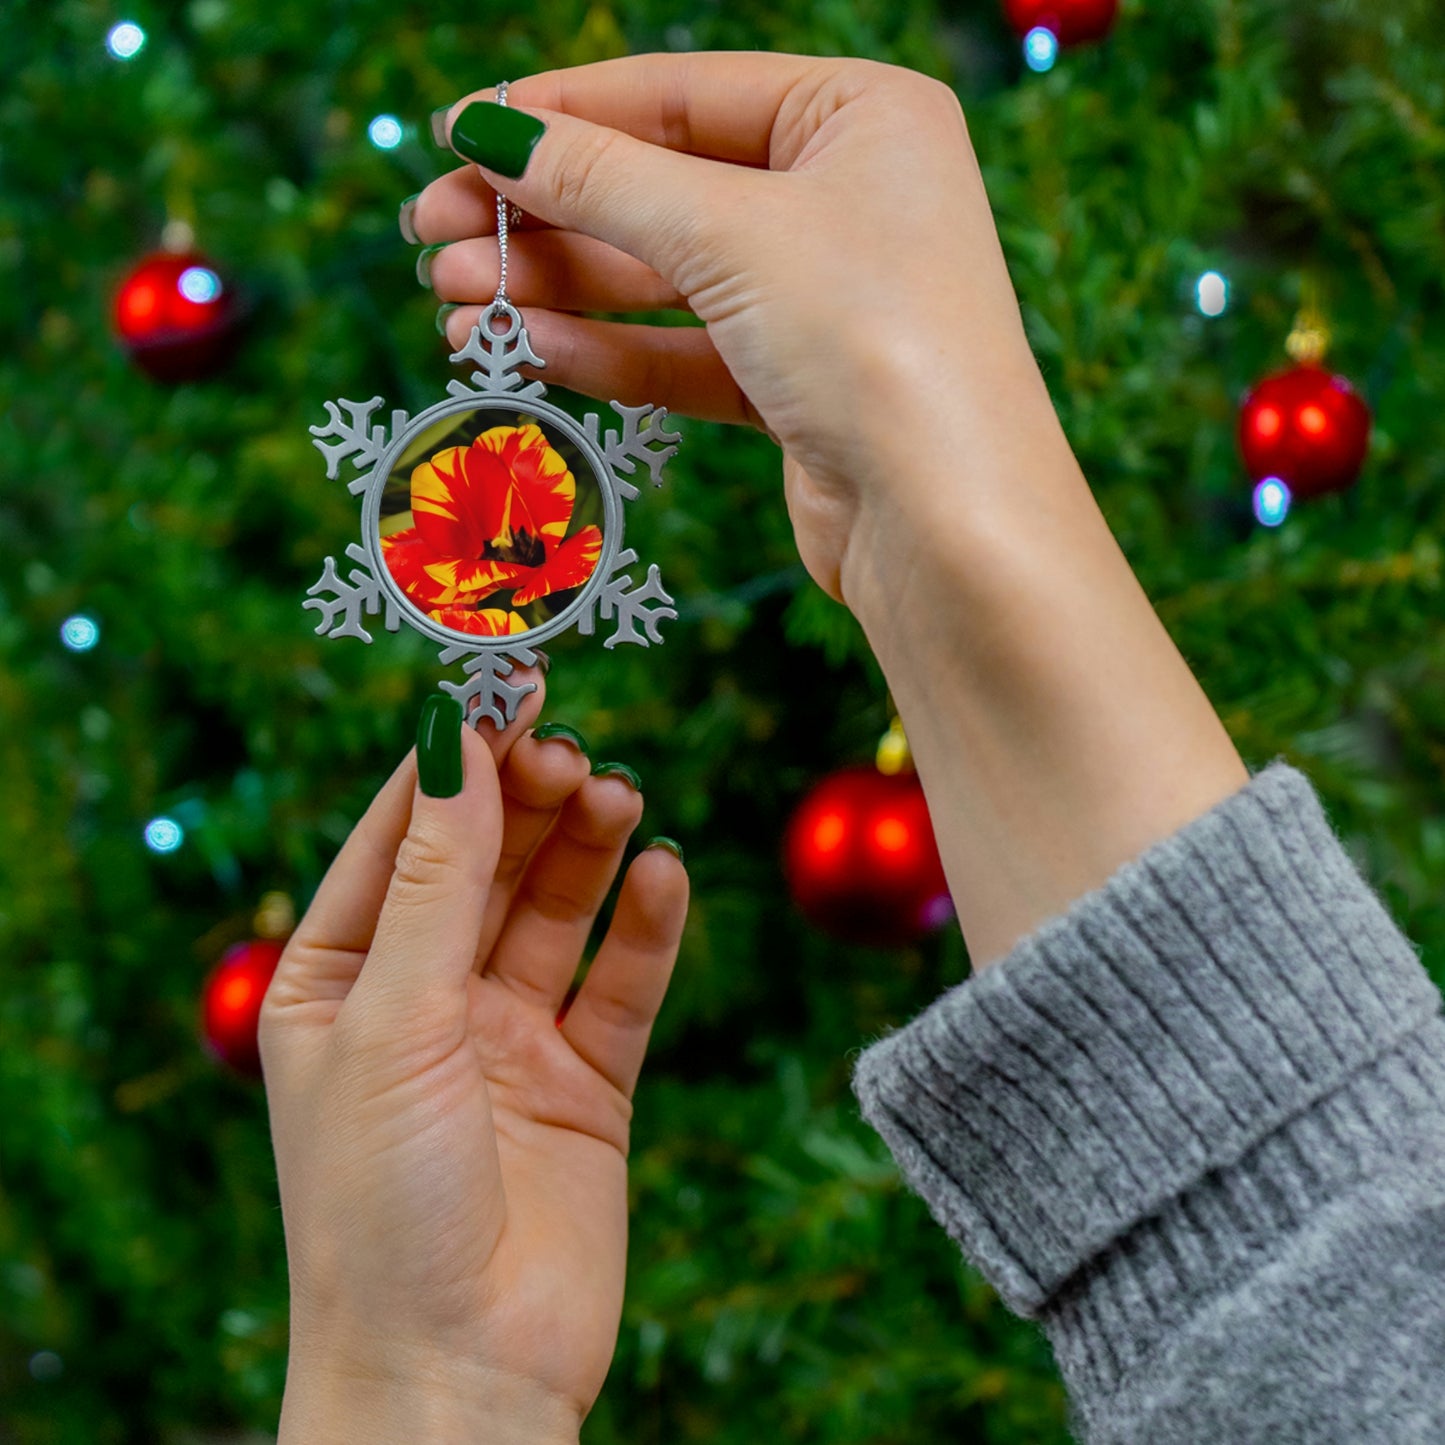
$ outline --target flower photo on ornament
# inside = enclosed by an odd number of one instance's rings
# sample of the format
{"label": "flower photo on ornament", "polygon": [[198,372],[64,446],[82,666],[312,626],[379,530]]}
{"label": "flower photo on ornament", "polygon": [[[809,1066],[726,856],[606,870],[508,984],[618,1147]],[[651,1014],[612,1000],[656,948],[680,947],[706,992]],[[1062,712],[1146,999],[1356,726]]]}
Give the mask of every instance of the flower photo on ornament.
{"label": "flower photo on ornament", "polygon": [[499,426],[497,408],[484,408],[452,415],[413,441],[395,463],[382,492],[378,520],[382,558],[393,582],[411,605],[441,627],[473,637],[514,636],[534,630],[566,609],[593,575],[603,549],[604,500],[587,459],[559,429],[517,412]]}

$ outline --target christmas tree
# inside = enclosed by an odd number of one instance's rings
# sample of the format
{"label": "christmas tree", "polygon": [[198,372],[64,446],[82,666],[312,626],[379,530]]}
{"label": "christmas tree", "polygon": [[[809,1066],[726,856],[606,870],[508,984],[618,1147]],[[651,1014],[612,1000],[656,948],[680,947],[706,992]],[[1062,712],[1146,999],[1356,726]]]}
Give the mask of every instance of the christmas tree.
{"label": "christmas tree", "polygon": [[[998,0],[700,5],[671,0],[310,7],[214,0],[117,12],[88,0],[20,0],[1,9],[0,285],[0,699],[0,1440],[128,1445],[274,1435],[286,1365],[285,1256],[262,1089],[209,1055],[198,1040],[201,984],[228,948],[256,936],[268,893],[304,906],[344,836],[407,747],[436,673],[435,650],[407,632],[369,647],[322,642],[301,602],[325,558],[356,538],[356,504],[311,447],[327,398],[380,395],[414,413],[438,397],[450,372],[396,207],[455,160],[429,143],[429,111],[496,80],[637,51],[751,48],[868,56],[937,75],[963,100],[1034,347],[1071,439],[1116,537],[1252,770],[1281,754],[1308,773],[1350,848],[1438,979],[1445,979],[1445,636],[1438,625],[1445,474],[1436,432],[1445,392],[1445,106],[1438,71],[1445,19],[1427,0],[1203,0],[1187,5],[1124,4],[1108,38],[1075,46],[1012,30]],[[635,1101],[630,1276],[617,1359],[584,1436],[591,1443],[1065,1441],[1065,1399],[1042,1336],[1005,1312],[910,1193],[847,1088],[851,1055],[969,973],[957,927],[890,951],[842,945],[809,926],[787,895],[780,850],[790,812],[818,777],[869,756],[889,720],[885,683],[849,614],[817,591],[796,560],[773,445],[760,435],[686,420],[667,486],[632,506],[627,542],[661,564],[678,611],[662,651],[557,642],[546,713],[644,774],[643,831],[684,841],[695,891],[687,938]],[[1354,487],[1289,505],[1255,491],[1235,440],[1240,401],[1279,368],[1301,312],[1329,327],[1328,367],[1349,377],[1374,414],[1369,456]],[[161,379],[117,340],[114,295],[139,260],[169,244],[190,256],[190,302],[233,307],[209,353]]]}

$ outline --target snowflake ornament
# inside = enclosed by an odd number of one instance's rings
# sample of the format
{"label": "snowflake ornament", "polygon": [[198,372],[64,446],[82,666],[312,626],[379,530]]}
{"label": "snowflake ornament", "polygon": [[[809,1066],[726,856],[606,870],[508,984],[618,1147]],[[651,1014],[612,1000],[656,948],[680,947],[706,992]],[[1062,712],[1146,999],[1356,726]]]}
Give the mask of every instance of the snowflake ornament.
{"label": "snowflake ornament", "polygon": [[537,646],[572,627],[590,637],[599,620],[616,628],[603,645],[661,643],[660,622],[678,615],[654,564],[635,582],[636,551],[624,546],[624,504],[638,498],[641,467],[657,488],[681,437],[666,427],[666,408],[610,403],[619,425],[589,413],[581,423],[546,400],[543,382],[520,375],[522,365],[543,369],[518,312],[501,294],[450,360],[475,366],[468,381],[451,380],[446,398],[414,417],[393,409],[389,424],[372,421],[383,400],[326,402],[327,425],[309,428],[333,481],[347,463],[356,473],[347,486],[362,498],[361,542],[345,549],[351,567],[344,577],[331,556],[302,606],[318,611],[317,635],[373,640],[362,619],[379,615],[386,630],[396,632],[403,621],[440,645],[443,666],[464,660],[465,681],[439,684],[460,702],[469,725],[485,717],[502,730],[535,685],[507,682],[515,667],[535,664]]}

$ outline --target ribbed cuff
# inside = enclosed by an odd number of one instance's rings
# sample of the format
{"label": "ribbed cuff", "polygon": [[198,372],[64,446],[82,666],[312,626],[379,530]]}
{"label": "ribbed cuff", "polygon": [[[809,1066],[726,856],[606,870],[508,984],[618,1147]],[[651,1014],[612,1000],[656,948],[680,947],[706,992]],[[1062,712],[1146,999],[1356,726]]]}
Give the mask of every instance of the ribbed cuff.
{"label": "ribbed cuff", "polygon": [[[862,1109],[936,1219],[1017,1313],[1037,1317],[1071,1279],[1137,1226],[1194,1192],[1213,1207],[1218,1172],[1369,1070],[1439,1014],[1440,997],[1414,951],[1340,843],[1307,776],[1278,759],[1216,807],[1118,870],[1108,882],[1021,941],[1004,960],[942,996],[910,1023],[869,1046],[854,1065],[853,1087]],[[1445,1094],[1435,1056],[1406,1048],[1416,1093]],[[1311,1148],[1328,1149],[1333,1107],[1311,1137]],[[1191,1218],[1188,1223],[1209,1248],[1210,1225]],[[1219,1236],[1238,1231],[1228,1208]]]}

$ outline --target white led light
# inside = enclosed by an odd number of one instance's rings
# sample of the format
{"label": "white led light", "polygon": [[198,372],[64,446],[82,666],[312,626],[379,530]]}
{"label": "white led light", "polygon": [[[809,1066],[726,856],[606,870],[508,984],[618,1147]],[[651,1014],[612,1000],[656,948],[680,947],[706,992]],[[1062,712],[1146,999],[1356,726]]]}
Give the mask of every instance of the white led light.
{"label": "white led light", "polygon": [[189,301],[200,304],[208,303],[219,297],[223,289],[222,283],[218,275],[211,269],[199,266],[191,266],[182,272],[177,283],[180,293]]}
{"label": "white led light", "polygon": [[368,127],[368,135],[371,143],[380,149],[387,150],[396,148],[403,140],[403,128],[397,117],[389,114],[382,114],[373,118]]}
{"label": "white led light", "polygon": [[173,852],[180,847],[184,840],[184,830],[178,822],[168,817],[157,817],[149,822],[145,829],[145,842],[152,851],[164,854]]}
{"label": "white led light", "polygon": [[98,624],[88,616],[77,614],[66,619],[60,630],[61,640],[65,647],[74,652],[85,652],[93,648],[99,642],[100,630]]}
{"label": "white led light", "polygon": [[1228,306],[1228,283],[1225,277],[1216,271],[1209,271],[1200,276],[1196,286],[1196,300],[1199,311],[1205,316],[1214,317],[1222,315]]}
{"label": "white led light", "polygon": [[113,26],[106,36],[106,47],[113,57],[120,60],[129,60],[138,54],[146,43],[146,35],[140,26],[131,21],[124,21]]}
{"label": "white led light", "polygon": [[1291,493],[1286,483],[1279,478],[1269,477],[1260,482],[1254,492],[1254,512],[1261,525],[1268,527],[1278,527],[1285,519],[1291,506]]}
{"label": "white led light", "polygon": [[1059,41],[1054,32],[1045,26],[1038,26],[1029,32],[1024,42],[1024,52],[1026,61],[1030,68],[1036,72],[1043,73],[1052,69],[1057,59],[1059,51]]}

